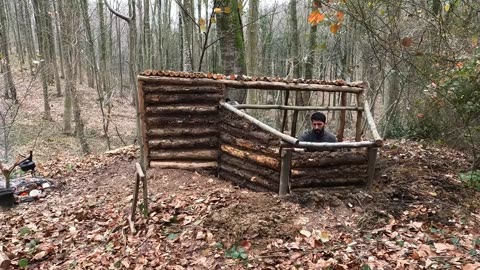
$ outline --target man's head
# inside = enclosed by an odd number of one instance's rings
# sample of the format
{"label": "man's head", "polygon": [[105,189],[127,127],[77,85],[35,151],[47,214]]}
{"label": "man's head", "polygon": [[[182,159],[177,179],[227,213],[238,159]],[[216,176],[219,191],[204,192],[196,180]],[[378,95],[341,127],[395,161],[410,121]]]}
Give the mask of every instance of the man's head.
{"label": "man's head", "polygon": [[324,131],[326,120],[326,115],[320,112],[316,112],[311,115],[312,126],[312,130],[317,134],[322,134]]}

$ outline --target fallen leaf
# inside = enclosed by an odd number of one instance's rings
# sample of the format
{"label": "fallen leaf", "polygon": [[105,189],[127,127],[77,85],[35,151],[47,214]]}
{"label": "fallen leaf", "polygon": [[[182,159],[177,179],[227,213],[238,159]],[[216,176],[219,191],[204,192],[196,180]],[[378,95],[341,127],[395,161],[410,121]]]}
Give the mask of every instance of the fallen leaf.
{"label": "fallen leaf", "polygon": [[38,253],[33,256],[32,260],[33,260],[37,261],[42,259],[43,258],[47,255],[47,252],[46,251],[42,251]]}
{"label": "fallen leaf", "polygon": [[311,232],[307,230],[301,230],[300,233],[301,234],[308,238],[310,238],[311,234]]}
{"label": "fallen leaf", "polygon": [[463,270],[475,270],[480,269],[480,263],[478,262],[477,262],[473,264],[471,263],[469,263],[463,266],[462,269]]}
{"label": "fallen leaf", "polygon": [[251,244],[250,241],[249,241],[245,239],[241,241],[240,244],[245,250],[249,250],[251,248]]}
{"label": "fallen leaf", "polygon": [[438,243],[434,243],[434,247],[435,247],[437,253],[442,253],[449,250],[454,250],[455,248],[456,247],[450,244]]}

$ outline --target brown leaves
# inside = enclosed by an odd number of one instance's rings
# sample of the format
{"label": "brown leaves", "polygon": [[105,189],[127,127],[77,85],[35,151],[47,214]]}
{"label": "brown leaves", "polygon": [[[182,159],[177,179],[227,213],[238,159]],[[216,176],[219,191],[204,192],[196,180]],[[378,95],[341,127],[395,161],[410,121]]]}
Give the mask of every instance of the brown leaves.
{"label": "brown leaves", "polygon": [[336,34],[341,27],[341,24],[337,23],[333,23],[335,24],[331,24],[330,27],[330,31],[331,33]]}

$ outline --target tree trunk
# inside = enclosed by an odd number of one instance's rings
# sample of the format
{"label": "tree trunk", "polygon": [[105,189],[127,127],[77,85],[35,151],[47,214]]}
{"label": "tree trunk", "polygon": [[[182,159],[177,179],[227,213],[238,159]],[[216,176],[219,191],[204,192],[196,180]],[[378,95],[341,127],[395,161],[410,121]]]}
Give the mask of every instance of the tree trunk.
{"label": "tree trunk", "polygon": [[143,43],[144,60],[145,58],[144,64],[144,68],[153,68],[152,63],[151,56],[152,58],[151,48],[152,36],[150,24],[150,1],[148,0],[144,0],[144,7],[143,22],[144,26]]}
{"label": "tree trunk", "polygon": [[6,19],[5,8],[4,10],[6,0],[2,0],[2,8],[0,8],[0,23],[3,27],[0,27],[0,36],[1,50],[4,57],[4,63],[1,64],[5,66],[3,69],[4,73],[5,91],[5,98],[11,98],[17,104],[17,96],[15,84],[14,84],[11,70],[9,53],[8,34],[6,24]]}
{"label": "tree trunk", "polygon": [[75,33],[77,25],[81,22],[77,19],[81,16],[78,13],[78,7],[76,7],[75,3],[69,2],[64,2],[65,5],[60,15],[62,17],[64,38],[64,43],[66,67],[66,78],[67,84],[71,93],[73,109],[73,116],[75,124],[75,133],[78,139],[83,154],[88,154],[90,151],[84,132],[84,124],[81,115],[81,108],[79,102],[79,98],[74,81],[75,79],[74,67],[76,56],[76,47],[77,42]]}
{"label": "tree trunk", "polygon": [[39,68],[40,66],[42,77],[43,94],[44,104],[44,119],[49,120],[47,121],[52,121],[49,102],[48,89],[48,66],[46,56],[48,54],[46,36],[45,32],[46,26],[42,17],[41,10],[42,0],[32,0],[34,8],[34,14],[36,26],[37,32],[36,30],[40,57],[41,55],[40,63]]}
{"label": "tree trunk", "polygon": [[12,4],[14,9],[15,23],[15,34],[17,42],[16,47],[16,51],[18,55],[20,62],[20,69],[23,73],[23,66],[25,62],[24,49],[22,37],[20,24],[19,22],[21,19],[19,10],[19,6],[21,6],[21,2],[15,1]]}
{"label": "tree trunk", "polygon": [[[223,8],[230,8],[231,12],[225,13],[217,14],[217,19],[218,33],[220,40],[221,53],[223,64],[223,72],[227,75],[233,74],[244,75],[246,74],[246,65],[243,33],[240,12],[238,6],[238,1],[234,0],[219,0],[219,6]],[[245,103],[246,99],[246,89],[227,89],[226,95],[231,99],[238,101],[240,103]]]}
{"label": "tree trunk", "polygon": [[118,18],[116,18],[116,31],[117,35],[118,51],[118,62],[119,72],[119,76],[120,84],[119,82],[120,88],[120,96],[123,97],[124,97],[123,86],[123,65],[122,48],[121,35],[120,26],[120,22]]}
{"label": "tree trunk", "polygon": [[55,0],[54,4],[53,2],[52,4],[54,8],[55,18],[55,27],[57,35],[57,41],[58,53],[60,61],[60,66],[61,78],[65,78],[64,65],[63,58],[64,56],[63,49],[62,34],[60,24],[60,19],[58,13],[59,13],[58,9],[59,2],[62,0]]}
{"label": "tree trunk", "polygon": [[193,51],[193,23],[191,18],[194,18],[193,9],[193,5],[192,0],[183,0],[183,8],[181,11],[182,15],[181,17],[182,21],[183,49],[183,53],[182,51],[183,57],[183,71],[191,71],[195,70],[194,68]]}
{"label": "tree trunk", "polygon": [[[258,9],[259,7],[259,0],[249,0],[249,7],[247,33],[248,48],[247,57],[247,71],[248,75],[253,76],[258,75],[258,64],[256,60],[258,53],[257,47],[258,41],[258,23],[257,23],[259,15]],[[248,103],[253,104],[257,103],[257,94],[255,89],[248,89]]]}
{"label": "tree trunk", "polygon": [[31,76],[34,76],[34,68],[33,63],[32,61],[36,58],[34,53],[35,49],[34,40],[31,29],[32,23],[31,21],[29,9],[27,3],[26,5],[26,0],[22,0],[20,3],[20,16],[22,16],[21,20],[22,32],[24,33],[27,50],[28,62]]}

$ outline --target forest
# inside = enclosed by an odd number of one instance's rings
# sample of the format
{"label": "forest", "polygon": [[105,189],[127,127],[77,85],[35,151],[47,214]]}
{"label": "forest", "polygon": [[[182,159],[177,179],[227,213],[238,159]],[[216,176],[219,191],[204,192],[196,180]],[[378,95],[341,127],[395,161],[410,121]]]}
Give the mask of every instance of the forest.
{"label": "forest", "polygon": [[[20,156],[32,151],[40,174],[54,180],[58,186],[45,198],[0,213],[0,270],[6,261],[15,267],[34,269],[212,269],[223,267],[237,269],[479,269],[480,240],[477,225],[480,221],[478,193],[480,189],[480,2],[473,0],[275,0],[0,0],[0,119],[0,165],[5,178],[23,176],[5,164],[17,164]],[[368,84],[366,96],[381,136],[387,144],[381,150],[373,190],[363,192],[315,191],[288,195],[286,199],[239,189],[208,175],[169,170],[148,174],[151,206],[150,216],[138,216],[136,234],[130,234],[124,218],[129,207],[140,133],[137,127],[138,85],[137,76],[146,70],[166,70],[270,78],[356,82],[362,81]],[[227,97],[240,103],[282,105],[286,99],[297,106],[329,106],[340,104],[342,96],[301,91],[287,97],[277,90],[227,89]],[[281,127],[282,115],[276,112],[256,112],[252,115],[276,128]],[[298,124],[287,123],[287,129],[302,131],[310,127],[309,114],[302,113]],[[339,114],[328,113],[328,123],[333,127],[339,123]],[[352,115],[346,115],[350,124],[355,123]]]}

